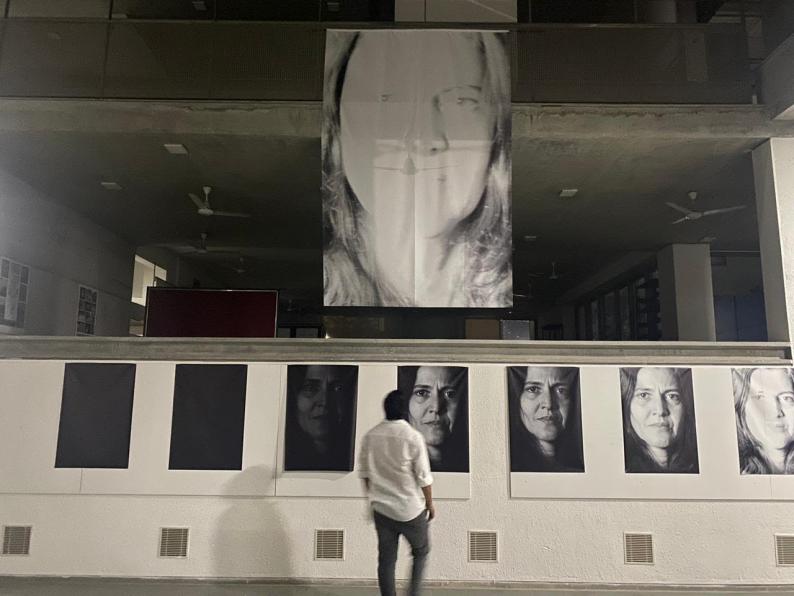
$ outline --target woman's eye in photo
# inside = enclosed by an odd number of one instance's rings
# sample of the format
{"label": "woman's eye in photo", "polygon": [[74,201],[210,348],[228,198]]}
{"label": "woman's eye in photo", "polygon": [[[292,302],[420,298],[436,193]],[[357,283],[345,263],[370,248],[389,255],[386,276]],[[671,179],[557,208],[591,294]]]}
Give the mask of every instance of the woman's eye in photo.
{"label": "woman's eye in photo", "polygon": [[524,392],[533,395],[531,396],[535,396],[541,392],[541,387],[538,385],[528,385],[524,387]]}
{"label": "woman's eye in photo", "polygon": [[646,400],[650,399],[651,395],[650,392],[645,391],[642,391],[635,393],[635,398]]}
{"label": "woman's eye in photo", "polygon": [[569,391],[568,387],[564,385],[559,385],[555,386],[555,392],[560,396],[567,396]]}
{"label": "woman's eye in photo", "polygon": [[336,392],[340,392],[344,391],[344,385],[341,383],[333,383],[332,386],[332,391]]}
{"label": "woman's eye in photo", "polygon": [[426,389],[416,389],[413,391],[413,395],[422,399],[427,399],[430,395],[430,391]]}
{"label": "woman's eye in photo", "polygon": [[667,393],[666,398],[671,402],[677,404],[681,402],[681,397],[679,393],[672,392],[668,392],[670,393]]}
{"label": "woman's eye in photo", "polygon": [[779,395],[779,399],[784,402],[788,404],[794,404],[794,393],[784,393]]}
{"label": "woman's eye in photo", "polygon": [[443,396],[448,400],[453,400],[457,398],[457,393],[455,389],[450,388],[448,389],[444,389],[443,392]]}

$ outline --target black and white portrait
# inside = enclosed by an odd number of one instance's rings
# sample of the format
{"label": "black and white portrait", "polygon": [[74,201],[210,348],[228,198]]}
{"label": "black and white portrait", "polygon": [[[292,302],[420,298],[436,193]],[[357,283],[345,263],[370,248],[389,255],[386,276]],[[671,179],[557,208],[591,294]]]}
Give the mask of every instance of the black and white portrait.
{"label": "black and white portrait", "polygon": [[637,368],[622,368],[620,372],[623,420],[625,471],[629,473],[698,473],[699,469],[692,378],[691,368],[641,367]]}
{"label": "black and white portrait", "polygon": [[464,367],[442,366],[399,366],[398,371],[398,387],[406,398],[405,408],[406,418],[413,428],[419,431],[424,438],[427,446],[432,472],[469,472],[468,435],[468,369]]}
{"label": "black and white portrait", "polygon": [[579,382],[579,368],[568,367],[522,366],[518,367],[508,367],[508,404],[510,431],[510,472],[584,472]]}
{"label": "black and white portrait", "polygon": [[794,372],[789,368],[746,368],[733,370],[733,387],[741,474],[794,474]]}
{"label": "black and white portrait", "polygon": [[330,306],[449,307],[508,307],[512,305],[511,233],[511,112],[509,62],[506,50],[506,33],[489,31],[399,30],[327,31],[322,142],[322,184],[324,240],[324,304]]}
{"label": "black and white portrait", "polygon": [[342,365],[289,365],[288,370],[286,416],[284,471],[352,471],[355,436],[355,425],[358,367]]}

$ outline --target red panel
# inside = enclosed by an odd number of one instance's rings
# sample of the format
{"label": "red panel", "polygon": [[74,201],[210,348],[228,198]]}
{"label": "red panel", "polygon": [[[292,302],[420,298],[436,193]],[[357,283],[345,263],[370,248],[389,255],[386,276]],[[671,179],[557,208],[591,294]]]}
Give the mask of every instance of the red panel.
{"label": "red panel", "polygon": [[273,290],[216,290],[161,288],[149,287],[147,294],[147,303],[144,335],[152,337],[275,337],[278,302],[278,292]]}

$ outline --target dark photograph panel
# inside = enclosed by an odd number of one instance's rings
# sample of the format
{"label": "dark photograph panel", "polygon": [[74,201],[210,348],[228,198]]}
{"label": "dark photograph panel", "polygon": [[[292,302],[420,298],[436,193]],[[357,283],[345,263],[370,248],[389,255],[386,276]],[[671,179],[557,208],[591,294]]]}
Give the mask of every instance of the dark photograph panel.
{"label": "dark photograph panel", "polygon": [[740,470],[741,474],[768,474],[783,475],[794,474],[794,371],[790,368],[744,368],[733,370],[733,387]]}
{"label": "dark photograph panel", "polygon": [[405,410],[407,419],[411,426],[420,432],[426,441],[432,472],[469,472],[468,409],[468,369],[464,367],[442,366],[399,366],[398,371],[398,387],[406,398]]}
{"label": "dark photograph panel", "polygon": [[686,473],[697,474],[699,470],[693,390],[691,368],[641,367],[620,369],[623,418],[625,471],[629,473]]}
{"label": "dark photograph panel", "polygon": [[65,366],[64,380],[55,468],[103,468],[124,469],[128,466],[134,387],[136,366],[132,364],[70,363]]}
{"label": "dark photograph panel", "polygon": [[243,441],[247,374],[247,365],[180,364],[176,366],[169,470],[242,470]]}
{"label": "dark photograph panel", "polygon": [[358,367],[343,365],[289,365],[288,372],[286,414],[284,471],[353,471]]}
{"label": "dark photograph panel", "polygon": [[579,369],[574,367],[521,366],[507,368],[509,425],[510,429],[510,472],[584,472],[579,380]]}

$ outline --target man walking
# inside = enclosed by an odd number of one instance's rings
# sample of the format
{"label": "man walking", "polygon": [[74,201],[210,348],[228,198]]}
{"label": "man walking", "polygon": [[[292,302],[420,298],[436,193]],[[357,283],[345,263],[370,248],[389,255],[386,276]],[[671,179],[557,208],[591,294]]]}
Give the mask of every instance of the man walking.
{"label": "man walking", "polygon": [[400,534],[405,536],[412,548],[413,564],[409,595],[419,596],[426,559],[429,552],[428,523],[435,515],[431,489],[432,479],[427,449],[422,435],[408,424],[404,418],[404,398],[400,391],[389,392],[384,401],[385,420],[370,430],[364,437],[359,455],[358,468],[373,511],[378,540],[378,580],[382,596],[395,596],[395,569]]}

